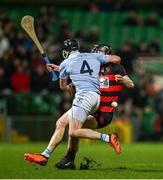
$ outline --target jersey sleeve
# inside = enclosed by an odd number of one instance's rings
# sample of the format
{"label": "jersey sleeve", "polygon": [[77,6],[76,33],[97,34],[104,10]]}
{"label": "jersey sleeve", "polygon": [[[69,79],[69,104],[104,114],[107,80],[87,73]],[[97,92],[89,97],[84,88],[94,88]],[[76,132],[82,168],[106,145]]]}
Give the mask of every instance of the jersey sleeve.
{"label": "jersey sleeve", "polygon": [[120,75],[123,76],[127,75],[125,68],[121,65],[120,64],[118,70]]}
{"label": "jersey sleeve", "polygon": [[109,59],[109,55],[105,55],[98,53],[93,53],[100,62],[100,63],[105,64],[109,62],[108,59]]}
{"label": "jersey sleeve", "polygon": [[59,67],[60,72],[59,77],[61,79],[67,79],[68,77],[67,69],[67,65],[66,62],[62,62]]}

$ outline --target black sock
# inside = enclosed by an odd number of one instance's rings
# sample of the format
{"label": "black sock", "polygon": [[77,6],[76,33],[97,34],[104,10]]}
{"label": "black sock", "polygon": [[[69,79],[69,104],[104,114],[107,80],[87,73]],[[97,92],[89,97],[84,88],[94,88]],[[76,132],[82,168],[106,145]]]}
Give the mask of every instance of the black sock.
{"label": "black sock", "polygon": [[75,151],[71,151],[69,149],[66,155],[66,157],[67,157],[74,161],[76,154],[76,152]]}

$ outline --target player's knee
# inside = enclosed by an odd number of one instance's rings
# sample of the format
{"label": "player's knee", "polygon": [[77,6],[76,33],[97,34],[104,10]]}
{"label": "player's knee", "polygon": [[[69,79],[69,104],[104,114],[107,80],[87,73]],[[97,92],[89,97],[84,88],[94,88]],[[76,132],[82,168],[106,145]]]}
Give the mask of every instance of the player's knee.
{"label": "player's knee", "polygon": [[69,136],[72,137],[78,137],[76,133],[76,130],[69,130]]}
{"label": "player's knee", "polygon": [[56,124],[56,129],[62,128],[66,127],[67,124],[65,122],[61,121],[57,121]]}

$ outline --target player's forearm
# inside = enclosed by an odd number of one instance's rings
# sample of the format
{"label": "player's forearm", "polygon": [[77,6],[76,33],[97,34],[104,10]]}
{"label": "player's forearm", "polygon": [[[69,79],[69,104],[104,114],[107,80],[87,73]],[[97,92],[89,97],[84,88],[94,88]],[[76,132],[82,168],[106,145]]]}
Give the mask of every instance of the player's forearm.
{"label": "player's forearm", "polygon": [[109,62],[111,62],[116,64],[120,64],[121,60],[120,56],[114,55],[109,55],[108,63]]}
{"label": "player's forearm", "polygon": [[63,85],[65,86],[61,85],[63,86],[60,85],[61,90],[65,91],[69,91],[69,85]]}
{"label": "player's forearm", "polygon": [[52,69],[57,72],[59,72],[59,66],[54,64],[47,64],[46,66],[48,71],[50,72]]}
{"label": "player's forearm", "polygon": [[127,76],[123,76],[122,84],[126,87],[129,88],[134,88],[134,84],[132,80]]}
{"label": "player's forearm", "polygon": [[67,79],[60,79],[60,88],[65,91],[67,90]]}
{"label": "player's forearm", "polygon": [[75,94],[75,90],[73,84],[72,83],[68,84],[67,83],[67,79],[63,80],[64,79],[60,79],[60,87],[63,91],[67,91],[70,95],[74,95]]}

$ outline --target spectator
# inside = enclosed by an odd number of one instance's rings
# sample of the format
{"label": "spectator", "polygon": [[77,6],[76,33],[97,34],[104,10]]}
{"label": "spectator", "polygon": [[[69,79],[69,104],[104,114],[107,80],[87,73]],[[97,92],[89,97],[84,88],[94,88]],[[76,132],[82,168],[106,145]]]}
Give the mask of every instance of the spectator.
{"label": "spectator", "polygon": [[120,108],[119,109],[118,117],[116,118],[114,123],[116,124],[117,129],[121,135],[121,141],[125,143],[131,143],[132,141],[132,125],[130,121],[130,117],[129,119],[127,112],[122,107]]}
{"label": "spectator", "polygon": [[91,0],[89,4],[89,8],[88,6],[89,12],[90,12],[94,14],[98,13],[99,12],[98,3],[97,5],[97,0]]}
{"label": "spectator", "polygon": [[17,57],[21,59],[27,59],[25,60],[29,59],[29,55],[30,56],[28,51],[26,47],[19,43],[18,43],[14,50],[15,52],[14,53],[16,56]]}
{"label": "spectator", "polygon": [[[141,75],[138,80],[138,82],[135,86],[134,90],[133,91],[132,98],[133,96],[133,104],[134,106],[142,109],[143,108],[148,104],[148,96],[149,96],[146,91],[146,87],[148,83],[149,79],[149,78],[143,75]],[[149,83],[151,83],[150,81]]]}
{"label": "spectator", "polygon": [[2,30],[0,26],[0,59],[2,57],[5,52],[9,47],[10,46],[9,41],[4,35]]}
{"label": "spectator", "polygon": [[54,27],[56,24],[56,20],[57,16],[55,7],[54,6],[50,6],[49,8],[48,6],[48,12],[47,10],[48,18],[48,28],[50,35],[53,35],[54,37],[54,32],[56,32]]}
{"label": "spectator", "polygon": [[61,50],[61,43],[57,41],[56,42],[52,36],[49,36],[49,37],[45,43],[44,44],[45,50],[50,58],[52,62],[54,59],[54,63],[56,64],[60,64],[62,59]]}
{"label": "spectator", "polygon": [[149,52],[149,50],[147,42],[143,39],[142,39],[139,45],[138,50],[138,54],[141,56],[147,56]]}
{"label": "spectator", "polygon": [[121,58],[122,60],[121,62],[122,64],[125,68],[128,74],[134,73],[133,72],[133,64],[136,57],[136,55],[134,51],[133,52],[132,48],[129,43],[124,43],[126,44],[123,44],[121,48],[120,47],[120,51],[119,49],[117,53]]}
{"label": "spectator", "polygon": [[75,37],[81,40],[85,40],[85,32],[83,28],[81,28],[76,32]]}
{"label": "spectator", "polygon": [[68,19],[67,18],[63,18],[61,21],[60,27],[60,31],[58,36],[57,41],[62,42],[66,39],[69,38],[73,38],[75,36],[75,32],[70,28],[70,24]]}
{"label": "spectator", "polygon": [[[147,86],[149,80],[148,77],[147,77],[143,75],[140,75],[137,84],[136,83],[135,87],[132,92],[133,109],[133,113],[135,114],[134,117],[135,115],[134,119],[136,118],[137,121],[135,126],[137,126],[137,136],[138,140],[142,135],[142,132],[141,132],[143,125],[143,112],[146,108],[148,106],[149,98],[150,97],[147,93],[146,90],[146,86]],[[149,82],[149,83],[153,83],[151,82]]]}
{"label": "spectator", "polygon": [[146,27],[147,26],[151,26],[158,27],[159,25],[159,23],[157,15],[155,12],[151,12],[145,22]]}
{"label": "spectator", "polygon": [[7,36],[9,41],[12,48],[14,49],[14,48],[17,44],[17,32],[18,34],[17,30],[14,29],[10,32],[12,33],[7,34],[9,35]]}
{"label": "spectator", "polygon": [[7,92],[10,88],[9,77],[6,72],[4,68],[1,66],[0,67],[0,93],[4,94],[6,90]]}
{"label": "spectator", "polygon": [[48,86],[50,78],[49,77],[45,70],[45,66],[44,68],[41,64],[39,65],[35,68],[35,71],[33,71],[31,81],[31,90],[35,92],[40,92],[48,89]]}
{"label": "spectator", "polygon": [[154,97],[155,103],[155,108],[158,114],[159,114],[160,120],[160,138],[162,138],[163,140],[163,89],[161,85],[159,84],[155,84],[155,92],[156,92]]}
{"label": "spectator", "polygon": [[132,0],[125,0],[121,2],[122,4],[121,10],[124,11],[128,11],[126,12],[131,11],[135,11],[136,10],[136,6]]}
{"label": "spectator", "polygon": [[16,67],[16,71],[11,75],[11,86],[13,90],[13,91],[18,92],[29,92],[31,88],[30,87],[31,80],[29,75],[24,69],[23,65],[19,65]]}
{"label": "spectator", "polygon": [[159,40],[160,39],[156,38],[154,39],[153,39],[151,43],[149,45],[149,53],[154,56],[159,55],[161,50],[159,42]]}
{"label": "spectator", "polygon": [[115,1],[114,4],[114,9],[120,11],[128,11],[126,12],[131,11],[132,11],[136,10],[136,6],[133,1],[129,0],[122,0],[120,1]]}
{"label": "spectator", "polygon": [[131,50],[135,53],[135,57],[138,50],[138,45],[133,42],[132,38],[128,38],[130,39],[127,39],[126,44],[131,47]]}
{"label": "spectator", "polygon": [[42,60],[42,56],[41,58],[40,54],[37,49],[33,49],[32,54],[31,52],[30,64],[29,65],[32,71],[34,71],[39,64],[44,64]]}
{"label": "spectator", "polygon": [[88,34],[87,38],[86,38],[88,43],[93,43],[91,44],[97,43],[97,42],[99,39],[99,30],[97,26],[92,26],[89,33]]}
{"label": "spectator", "polygon": [[142,26],[144,23],[142,17],[138,16],[136,12],[134,11],[130,11],[128,14],[128,16],[125,21],[124,24],[130,26]]}

